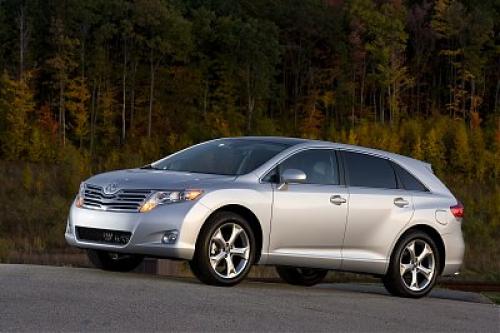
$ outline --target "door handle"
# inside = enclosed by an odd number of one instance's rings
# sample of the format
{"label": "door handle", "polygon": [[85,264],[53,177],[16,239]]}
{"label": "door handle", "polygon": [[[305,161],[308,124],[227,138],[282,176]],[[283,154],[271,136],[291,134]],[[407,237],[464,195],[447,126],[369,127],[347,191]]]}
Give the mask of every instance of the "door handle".
{"label": "door handle", "polygon": [[338,205],[342,205],[340,204],[346,203],[346,199],[342,197],[339,195],[332,195],[330,198],[330,202],[333,204]]}
{"label": "door handle", "polygon": [[408,201],[403,198],[399,197],[394,199],[394,205],[398,207],[402,208],[409,205],[409,201]]}

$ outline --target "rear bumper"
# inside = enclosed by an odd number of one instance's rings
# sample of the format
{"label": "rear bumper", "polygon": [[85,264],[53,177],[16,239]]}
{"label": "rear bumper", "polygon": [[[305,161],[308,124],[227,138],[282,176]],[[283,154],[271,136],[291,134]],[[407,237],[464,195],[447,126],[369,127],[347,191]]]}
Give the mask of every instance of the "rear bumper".
{"label": "rear bumper", "polygon": [[[209,209],[199,203],[183,202],[159,207],[147,213],[133,213],[111,212],[81,208],[72,205],[68,219],[65,237],[68,244],[79,248],[103,250],[121,253],[138,254],[165,258],[192,259],[194,251],[196,240],[201,224],[210,213]],[[79,239],[75,229],[76,226],[81,227],[131,232],[130,241],[126,245],[102,243]],[[173,244],[165,244],[161,242],[162,235],[171,230],[177,230],[179,234],[177,241]]]}
{"label": "rear bumper", "polygon": [[458,273],[462,265],[463,261],[465,246],[461,231],[448,234],[442,235],[443,241],[445,245],[445,250],[446,258],[444,268],[442,274],[443,276],[452,275]]}

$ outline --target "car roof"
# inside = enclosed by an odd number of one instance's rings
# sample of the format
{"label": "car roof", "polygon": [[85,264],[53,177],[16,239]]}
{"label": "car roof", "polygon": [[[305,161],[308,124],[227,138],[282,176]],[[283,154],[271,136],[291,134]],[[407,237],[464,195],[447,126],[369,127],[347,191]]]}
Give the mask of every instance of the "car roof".
{"label": "car roof", "polygon": [[277,136],[242,136],[240,137],[235,137],[223,138],[226,139],[234,139],[243,140],[284,144],[290,147],[296,146],[311,147],[327,147],[336,148],[361,152],[388,157],[401,163],[406,165],[410,164],[410,165],[422,167],[423,166],[430,169],[430,165],[426,162],[414,159],[413,158],[382,150],[347,144],[337,143],[328,141],[308,139]]}
{"label": "car roof", "polygon": [[294,146],[294,145],[306,143],[314,141],[315,140],[311,140],[299,138],[286,137],[276,136],[243,136],[239,137],[226,137],[220,139],[239,140],[249,141],[264,142],[271,143],[284,144],[288,146]]}

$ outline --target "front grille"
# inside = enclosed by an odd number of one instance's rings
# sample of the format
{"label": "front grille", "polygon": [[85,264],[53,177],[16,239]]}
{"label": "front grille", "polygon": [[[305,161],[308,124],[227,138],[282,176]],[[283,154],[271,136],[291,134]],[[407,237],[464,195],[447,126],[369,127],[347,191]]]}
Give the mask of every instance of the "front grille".
{"label": "front grille", "polygon": [[80,227],[75,227],[76,235],[79,240],[110,244],[121,245],[126,245],[129,241],[131,236],[131,232],[118,231],[114,230],[100,229]]}
{"label": "front grille", "polygon": [[85,187],[83,202],[83,207],[94,209],[115,211],[132,212],[137,212],[144,201],[151,194],[151,190],[131,189],[123,189],[114,194],[108,195],[104,194],[103,189],[101,186],[86,184]]}

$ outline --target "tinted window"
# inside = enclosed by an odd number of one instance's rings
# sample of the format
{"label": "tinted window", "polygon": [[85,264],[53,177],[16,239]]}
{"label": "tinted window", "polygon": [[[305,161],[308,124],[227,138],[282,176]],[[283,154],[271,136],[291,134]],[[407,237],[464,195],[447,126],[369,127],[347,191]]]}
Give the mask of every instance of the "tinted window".
{"label": "tinted window", "polygon": [[275,167],[265,175],[262,179],[263,182],[274,183],[278,183],[280,182],[279,175],[278,167]]}
{"label": "tinted window", "polygon": [[279,169],[281,173],[288,169],[297,169],[303,171],[307,177],[304,183],[309,184],[339,184],[338,170],[335,155],[332,150],[320,149],[316,150],[308,150],[297,153],[286,160],[281,164]]}
{"label": "tinted window", "polygon": [[364,154],[348,152],[344,152],[344,156],[346,163],[347,173],[350,186],[354,186],[378,188],[384,188],[393,189],[397,188],[397,184],[394,171],[389,161],[384,159]]}
{"label": "tinted window", "polygon": [[394,163],[393,164],[393,165],[395,169],[402,184],[402,187],[406,189],[406,190],[423,191],[427,191],[427,188],[417,179],[407,171],[400,166]]}
{"label": "tinted window", "polygon": [[253,140],[231,139],[222,139],[201,144],[193,147],[152,164],[151,167],[156,169],[165,170],[181,171],[199,173],[227,175],[240,175],[248,173],[260,166],[280,152],[289,147],[291,145],[286,144]]}

